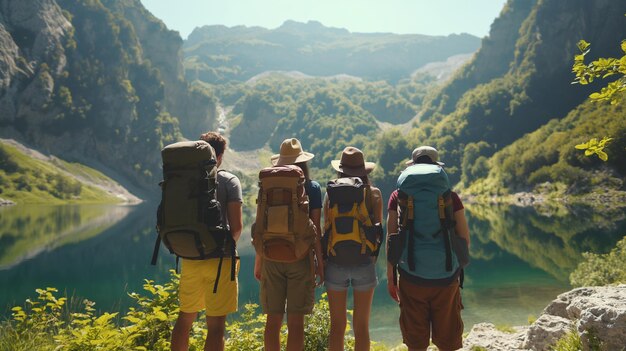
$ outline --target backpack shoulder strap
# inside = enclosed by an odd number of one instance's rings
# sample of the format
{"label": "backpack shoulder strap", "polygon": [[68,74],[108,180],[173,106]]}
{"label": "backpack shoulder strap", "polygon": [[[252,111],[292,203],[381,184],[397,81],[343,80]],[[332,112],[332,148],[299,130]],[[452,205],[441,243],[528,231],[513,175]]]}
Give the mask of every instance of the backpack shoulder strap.
{"label": "backpack shoulder strap", "polygon": [[454,217],[454,206],[452,198],[452,191],[448,190],[442,194],[442,196],[444,203],[444,209],[443,207],[444,215],[444,223],[447,228],[454,228],[456,224]]}
{"label": "backpack shoulder strap", "polygon": [[439,211],[439,215],[441,223],[441,232],[443,236],[445,252],[446,252],[446,260],[445,264],[447,272],[452,270],[452,256],[451,239],[451,235],[454,235],[453,228],[454,230],[453,218],[453,214],[451,196],[451,190],[449,189],[439,196],[438,203]]}
{"label": "backpack shoulder strap", "polygon": [[369,217],[370,217],[372,224],[374,224],[373,207],[373,202],[372,197],[373,197],[371,189],[371,187],[369,184],[365,186],[365,202]]}
{"label": "backpack shoulder strap", "polygon": [[409,268],[411,271],[415,271],[415,260],[414,256],[415,238],[416,234],[414,226],[414,208],[413,197],[409,195],[407,200],[406,215],[405,221],[409,231],[408,242],[407,260],[408,262]]}

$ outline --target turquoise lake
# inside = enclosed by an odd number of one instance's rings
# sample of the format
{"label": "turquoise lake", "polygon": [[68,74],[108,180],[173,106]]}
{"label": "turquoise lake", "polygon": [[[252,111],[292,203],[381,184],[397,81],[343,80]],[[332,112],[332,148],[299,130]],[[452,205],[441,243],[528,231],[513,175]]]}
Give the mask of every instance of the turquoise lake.
{"label": "turquoise lake", "polygon": [[[0,317],[10,319],[10,307],[23,304],[25,299],[36,297],[35,288],[55,287],[69,296],[94,300],[99,311],[125,311],[133,302],[126,293],[141,292],[144,278],[164,283],[169,277],[169,270],[175,268],[175,260],[165,249],[161,250],[157,266],[150,266],[150,261],[155,239],[155,204],[148,203],[136,206],[69,205],[65,206],[15,206],[0,208]],[[469,330],[473,324],[484,321],[500,325],[525,325],[529,318],[537,317],[545,306],[559,294],[570,289],[567,277],[582,259],[582,252],[607,253],[626,233],[626,213],[625,209],[600,212],[588,208],[563,206],[545,209],[500,206],[466,205],[472,241],[471,246],[472,261],[467,270],[463,295],[465,330]],[[375,293],[371,319],[372,339],[390,345],[397,345],[401,340],[398,324],[399,309],[387,294],[384,256],[378,262],[379,285]],[[248,229],[238,245],[241,258],[239,305],[258,301],[258,285],[253,276],[253,252]],[[251,220],[247,218],[245,228],[249,228]],[[325,290],[318,288],[317,297]]]}

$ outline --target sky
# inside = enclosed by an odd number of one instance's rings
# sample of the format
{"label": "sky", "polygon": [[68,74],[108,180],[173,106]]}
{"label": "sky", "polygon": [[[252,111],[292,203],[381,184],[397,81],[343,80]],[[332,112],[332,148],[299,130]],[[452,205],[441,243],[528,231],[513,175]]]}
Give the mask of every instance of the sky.
{"label": "sky", "polygon": [[482,38],[488,35],[490,26],[505,4],[506,0],[141,0],[144,6],[154,15],[163,21],[168,28],[178,31],[185,40],[195,27],[220,24],[230,27],[238,25],[259,26],[271,29],[277,28],[286,20],[305,22],[312,20],[318,21],[328,27],[345,28],[352,32],[387,32],[403,34],[447,35],[455,33],[468,33]]}

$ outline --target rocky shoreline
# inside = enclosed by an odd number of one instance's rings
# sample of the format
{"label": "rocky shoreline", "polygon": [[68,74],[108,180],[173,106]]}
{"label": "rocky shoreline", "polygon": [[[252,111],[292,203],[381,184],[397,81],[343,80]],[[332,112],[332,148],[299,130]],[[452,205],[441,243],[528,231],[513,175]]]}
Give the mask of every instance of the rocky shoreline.
{"label": "rocky shoreline", "polygon": [[582,204],[598,208],[604,208],[608,207],[615,208],[624,207],[626,203],[626,192],[613,189],[602,193],[591,193],[576,195],[568,195],[545,193],[521,192],[513,194],[503,195],[488,195],[460,194],[464,203],[473,204],[495,204],[512,205],[522,207],[546,207],[554,204],[567,205],[573,205]]}
{"label": "rocky shoreline", "polygon": [[558,340],[573,330],[580,335],[584,351],[591,350],[590,346],[599,344],[601,350],[614,351],[626,350],[626,285],[622,284],[618,286],[596,287],[586,287],[574,289],[560,295],[545,308],[537,320],[529,326],[514,327],[511,332],[498,330],[492,323],[481,323],[474,325],[464,341],[463,351],[487,350],[492,351],[537,351],[550,350]]}
{"label": "rocky shoreline", "polygon": [[8,206],[15,205],[15,202],[11,201],[6,199],[0,198],[0,207],[4,206]]}

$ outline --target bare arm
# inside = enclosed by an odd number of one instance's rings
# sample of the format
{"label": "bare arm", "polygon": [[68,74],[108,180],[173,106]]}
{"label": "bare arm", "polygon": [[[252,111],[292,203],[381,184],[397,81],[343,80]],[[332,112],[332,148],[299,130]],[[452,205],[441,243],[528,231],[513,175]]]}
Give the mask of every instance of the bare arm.
{"label": "bare arm", "polygon": [[376,189],[376,201],[374,201],[374,212],[375,218],[377,222],[382,223],[383,211],[383,206],[382,195],[379,189]]}
{"label": "bare arm", "polygon": [[[396,283],[393,276],[394,267],[387,261],[387,284],[388,292],[394,301],[399,302],[398,287]],[[389,210],[387,220],[387,240],[386,244],[388,250],[389,240],[389,236],[398,232],[398,212]]]}
{"label": "bare arm", "polygon": [[320,228],[321,222],[321,209],[314,209],[310,211],[310,218],[313,222],[315,226],[316,230],[316,238],[319,245],[319,240],[321,237],[321,226]]}
{"label": "bare arm", "polygon": [[397,233],[398,231],[398,212],[389,210],[388,212],[387,223],[387,231],[388,235],[390,234]]}
{"label": "bare arm", "polygon": [[313,222],[315,227],[316,235],[314,247],[315,254],[317,263],[316,270],[316,274],[318,277],[317,285],[321,285],[324,280],[324,275],[323,260],[321,244],[321,229],[320,225],[321,219],[321,209],[314,209],[310,211],[309,217]]}
{"label": "bare arm", "polygon": [[261,256],[257,253],[255,255],[254,274],[255,278],[260,281],[261,279],[262,260]]}
{"label": "bare arm", "polygon": [[241,235],[242,230],[243,226],[242,217],[242,203],[238,201],[234,201],[227,204],[227,215],[232,237],[236,243]]}
{"label": "bare arm", "polygon": [[455,212],[454,211],[454,216],[456,224],[455,229],[457,235],[466,240],[468,247],[470,246],[470,242],[469,227],[465,216],[464,209],[462,209]]}

